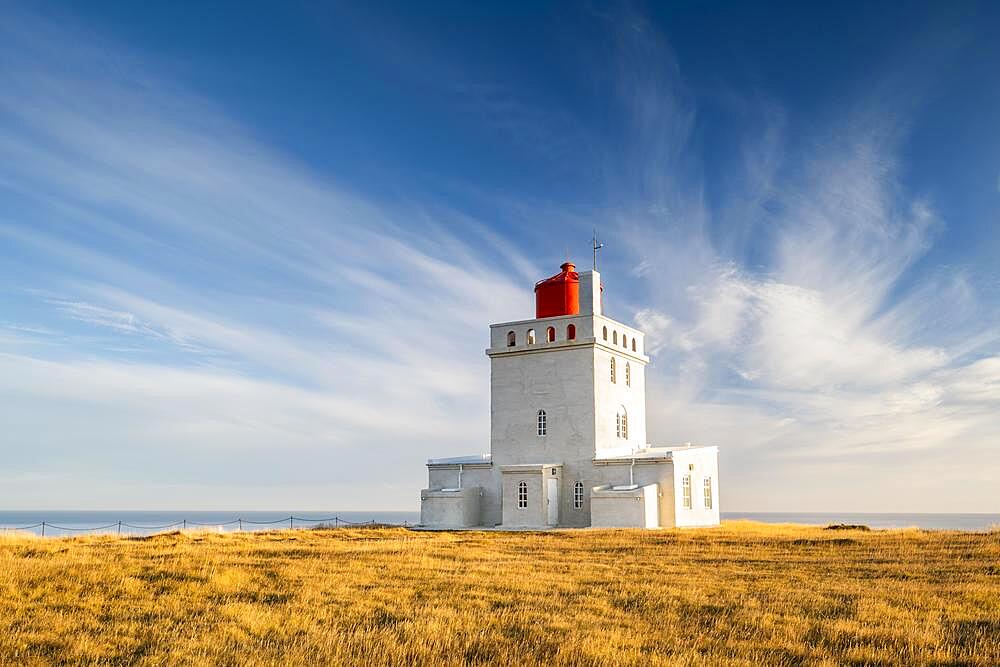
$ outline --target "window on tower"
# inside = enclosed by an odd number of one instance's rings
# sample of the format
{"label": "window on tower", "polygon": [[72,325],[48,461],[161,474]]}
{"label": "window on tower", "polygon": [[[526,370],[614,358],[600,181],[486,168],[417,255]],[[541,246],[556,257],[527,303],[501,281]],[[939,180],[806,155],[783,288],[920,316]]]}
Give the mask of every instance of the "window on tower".
{"label": "window on tower", "polygon": [[584,486],[581,481],[577,481],[574,485],[573,505],[575,509],[580,509],[583,507],[584,493]]}
{"label": "window on tower", "polygon": [[637,347],[636,346],[636,342],[635,338],[633,338],[631,346],[633,352],[636,352]]}
{"label": "window on tower", "polygon": [[683,507],[686,509],[693,509],[691,482],[691,475],[683,475],[682,482],[682,489]]}
{"label": "window on tower", "polygon": [[544,409],[537,412],[537,436],[547,436],[547,415]]}
{"label": "window on tower", "polygon": [[528,345],[532,345],[536,342],[534,329],[528,329],[526,336],[526,341]]}
{"label": "window on tower", "polygon": [[618,333],[619,332],[615,331],[612,334],[612,340],[613,344],[617,345],[618,341]]}
{"label": "window on tower", "polygon": [[616,437],[621,439],[621,425],[622,421],[621,418],[621,413],[616,413]]}
{"label": "window on tower", "polygon": [[518,483],[517,498],[517,505],[519,509],[526,509],[528,504],[528,498],[527,481],[521,481]]}
{"label": "window on tower", "polygon": [[576,336],[576,328],[574,324],[569,324],[567,327],[567,340],[575,340]]}
{"label": "window on tower", "polygon": [[512,347],[516,345],[516,335],[514,331],[509,331],[507,335],[507,346]]}
{"label": "window on tower", "polygon": [[627,387],[631,386],[630,364],[627,361],[625,369],[625,382]]}
{"label": "window on tower", "polygon": [[604,326],[603,329],[603,340],[605,340],[605,342],[608,338],[608,331],[607,326]]}
{"label": "window on tower", "polygon": [[627,340],[627,336],[623,334],[622,339],[622,343],[623,347],[627,349],[628,345]]}
{"label": "window on tower", "polygon": [[703,493],[704,507],[707,509],[712,509],[713,505],[712,478],[710,477],[705,477],[703,481]]}
{"label": "window on tower", "polygon": [[610,378],[612,383],[616,383],[616,359],[613,357],[611,357],[610,362]]}
{"label": "window on tower", "polygon": [[554,342],[556,338],[555,331],[555,327],[549,326],[546,331],[546,338],[547,342]]}

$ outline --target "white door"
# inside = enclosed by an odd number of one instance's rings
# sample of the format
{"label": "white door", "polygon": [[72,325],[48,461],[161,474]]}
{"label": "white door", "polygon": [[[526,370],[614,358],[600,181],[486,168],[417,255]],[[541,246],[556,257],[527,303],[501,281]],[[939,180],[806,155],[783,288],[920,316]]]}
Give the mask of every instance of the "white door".
{"label": "white door", "polygon": [[546,484],[547,496],[546,500],[547,506],[547,525],[558,525],[558,505],[559,501],[558,492],[558,479],[546,478]]}

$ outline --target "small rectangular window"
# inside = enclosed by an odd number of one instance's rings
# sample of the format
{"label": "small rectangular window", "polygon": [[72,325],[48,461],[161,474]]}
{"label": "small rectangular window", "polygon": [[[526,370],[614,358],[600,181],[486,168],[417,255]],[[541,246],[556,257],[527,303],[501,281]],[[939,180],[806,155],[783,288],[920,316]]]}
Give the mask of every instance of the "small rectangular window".
{"label": "small rectangular window", "polygon": [[693,509],[692,496],[692,490],[691,485],[692,481],[690,475],[685,475],[682,480],[682,487],[683,507],[686,509]]}
{"label": "small rectangular window", "polygon": [[713,505],[712,480],[710,477],[705,477],[703,482],[704,506],[707,509],[712,509]]}

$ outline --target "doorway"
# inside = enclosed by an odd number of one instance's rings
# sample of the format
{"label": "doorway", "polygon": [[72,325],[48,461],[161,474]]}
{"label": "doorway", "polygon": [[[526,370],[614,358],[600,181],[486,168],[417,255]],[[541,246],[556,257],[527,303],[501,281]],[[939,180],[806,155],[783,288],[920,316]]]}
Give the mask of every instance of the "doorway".
{"label": "doorway", "polygon": [[547,515],[547,525],[553,526],[558,524],[559,492],[558,479],[550,478],[546,478],[546,493]]}

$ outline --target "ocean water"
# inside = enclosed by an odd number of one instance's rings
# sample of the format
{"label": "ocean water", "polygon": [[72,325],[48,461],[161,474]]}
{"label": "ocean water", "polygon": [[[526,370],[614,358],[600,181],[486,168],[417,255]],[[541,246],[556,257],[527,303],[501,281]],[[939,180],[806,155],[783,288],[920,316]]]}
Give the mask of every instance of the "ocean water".
{"label": "ocean water", "polygon": [[[0,511],[0,530],[16,530],[42,535],[44,522],[44,536],[105,533],[135,535],[147,535],[181,528],[224,531],[248,531],[281,528],[309,528],[319,524],[346,525],[370,522],[400,525],[412,525],[419,522],[419,511],[258,511],[246,512],[202,511],[79,511],[31,510],[27,511]],[[839,513],[794,513],[722,512],[722,520],[747,520],[771,523],[789,523],[826,526],[834,523],[863,524],[875,529],[902,528],[912,527],[935,530],[983,531],[1000,528],[1000,514]]]}
{"label": "ocean water", "polygon": [[26,511],[0,511],[0,530],[20,530],[38,535],[43,534],[44,521],[44,536],[105,533],[135,535],[144,535],[186,528],[225,532],[238,530],[249,531],[279,528],[309,528],[320,524],[347,525],[371,522],[405,525],[419,522],[419,512],[393,511],[253,511],[245,512],[223,511],[87,511],[30,510]]}

